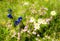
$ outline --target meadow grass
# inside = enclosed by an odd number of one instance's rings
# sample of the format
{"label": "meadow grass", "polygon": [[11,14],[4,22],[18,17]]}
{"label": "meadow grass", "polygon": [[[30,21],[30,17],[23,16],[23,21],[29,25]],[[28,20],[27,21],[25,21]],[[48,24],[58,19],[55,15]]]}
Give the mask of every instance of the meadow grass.
{"label": "meadow grass", "polygon": [[[60,0],[0,0],[0,41],[60,41]],[[22,21],[20,21],[20,23],[16,26],[14,26],[14,22],[17,20],[18,20],[19,17],[22,17]],[[14,19],[9,18],[8,15],[9,14],[11,14],[13,18]],[[7,11],[10,10],[11,8],[12,12]],[[39,19],[39,23],[38,21]],[[49,19],[51,20],[48,20]]]}

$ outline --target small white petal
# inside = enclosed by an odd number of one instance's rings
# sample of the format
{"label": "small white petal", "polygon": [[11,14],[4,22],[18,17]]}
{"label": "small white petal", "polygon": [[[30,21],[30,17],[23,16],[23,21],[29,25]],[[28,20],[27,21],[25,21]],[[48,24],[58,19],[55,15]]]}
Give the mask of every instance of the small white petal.
{"label": "small white petal", "polygon": [[38,19],[38,23],[41,24],[47,24],[47,22],[43,19]]}
{"label": "small white petal", "polygon": [[26,31],[29,33],[30,33],[30,30]]}
{"label": "small white petal", "polygon": [[33,22],[35,22],[35,20],[32,16],[30,19],[31,24]]}
{"label": "small white petal", "polygon": [[33,31],[32,34],[36,35],[36,32]]}

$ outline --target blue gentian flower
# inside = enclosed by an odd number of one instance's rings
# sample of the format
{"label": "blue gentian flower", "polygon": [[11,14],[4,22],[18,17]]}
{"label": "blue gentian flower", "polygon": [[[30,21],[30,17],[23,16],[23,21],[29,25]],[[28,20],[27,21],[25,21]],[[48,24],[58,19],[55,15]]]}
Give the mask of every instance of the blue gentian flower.
{"label": "blue gentian flower", "polygon": [[11,14],[8,14],[8,17],[12,19],[13,18]]}
{"label": "blue gentian flower", "polygon": [[14,24],[15,26],[19,24],[21,22],[15,21]]}
{"label": "blue gentian flower", "polygon": [[22,17],[19,17],[18,19],[19,23],[22,19]]}
{"label": "blue gentian flower", "polygon": [[19,24],[21,22],[22,18],[23,17],[19,17],[17,21],[14,22],[14,24],[15,26]]}

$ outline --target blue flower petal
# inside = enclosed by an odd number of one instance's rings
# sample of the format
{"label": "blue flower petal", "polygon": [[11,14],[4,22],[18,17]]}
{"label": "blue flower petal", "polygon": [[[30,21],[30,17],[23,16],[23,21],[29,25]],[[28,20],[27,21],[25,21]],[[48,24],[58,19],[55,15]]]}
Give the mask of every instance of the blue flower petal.
{"label": "blue flower petal", "polygon": [[17,22],[16,20],[14,23],[15,26],[19,24],[18,20]]}
{"label": "blue flower petal", "polygon": [[18,21],[21,21],[22,19],[22,17],[20,17],[19,16]]}
{"label": "blue flower petal", "polygon": [[12,19],[13,18],[11,14],[8,14],[8,17]]}
{"label": "blue flower petal", "polygon": [[17,21],[14,22],[15,27],[16,26],[21,22],[22,18],[23,17],[19,17]]}

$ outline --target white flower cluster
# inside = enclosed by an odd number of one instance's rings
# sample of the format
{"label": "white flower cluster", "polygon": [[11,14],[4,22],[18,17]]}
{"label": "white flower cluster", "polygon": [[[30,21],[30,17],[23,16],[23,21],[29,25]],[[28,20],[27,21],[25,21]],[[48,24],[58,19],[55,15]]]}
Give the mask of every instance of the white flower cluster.
{"label": "white flower cluster", "polygon": [[42,18],[38,19],[38,24],[46,24],[48,23],[44,20],[46,19],[40,19]]}
{"label": "white flower cluster", "polygon": [[44,19],[40,18],[37,20],[37,23],[36,21],[33,16],[32,18],[31,16],[30,20],[31,21],[29,22],[34,24],[34,29],[35,27],[34,31],[35,30],[39,29],[41,24],[45,24],[43,25],[49,24],[49,21],[53,18],[48,18]]}

